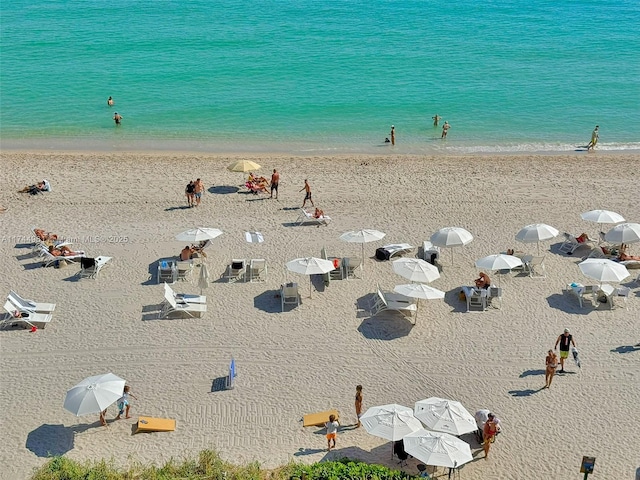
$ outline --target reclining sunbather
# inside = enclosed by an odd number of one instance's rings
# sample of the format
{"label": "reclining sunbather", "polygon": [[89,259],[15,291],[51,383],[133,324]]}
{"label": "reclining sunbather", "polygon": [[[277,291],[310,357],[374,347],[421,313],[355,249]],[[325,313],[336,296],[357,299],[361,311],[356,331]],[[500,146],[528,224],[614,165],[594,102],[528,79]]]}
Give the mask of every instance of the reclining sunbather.
{"label": "reclining sunbather", "polygon": [[322,218],[324,217],[324,213],[323,210],[322,210],[317,207],[316,206],[314,214],[314,218],[318,218],[316,219]]}
{"label": "reclining sunbather", "polygon": [[44,180],[34,185],[28,185],[26,186],[22,189],[17,192],[20,193],[29,193],[33,195],[37,195],[36,194],[41,192],[48,191],[49,189],[48,184],[49,183]]}
{"label": "reclining sunbather", "polygon": [[479,278],[475,280],[475,286],[480,289],[487,289],[489,288],[491,283],[490,279],[486,273],[482,272],[479,273]]}
{"label": "reclining sunbather", "polygon": [[42,240],[43,241],[53,241],[58,240],[58,236],[57,235],[50,232],[45,232],[45,230],[41,229],[34,229],[34,233],[38,239]]}
{"label": "reclining sunbather", "polygon": [[628,245],[622,244],[618,255],[618,260],[623,261],[633,260],[637,260],[640,261],[640,256],[635,256],[626,254],[627,246]]}
{"label": "reclining sunbather", "polygon": [[575,238],[578,243],[584,243],[590,241],[590,240],[587,234],[586,233],[582,233],[582,234]]}
{"label": "reclining sunbather", "polygon": [[55,247],[52,245],[50,245],[48,250],[51,255],[56,256],[78,256],[83,254],[84,252],[79,251],[77,252],[72,251],[69,247],[65,246]]}

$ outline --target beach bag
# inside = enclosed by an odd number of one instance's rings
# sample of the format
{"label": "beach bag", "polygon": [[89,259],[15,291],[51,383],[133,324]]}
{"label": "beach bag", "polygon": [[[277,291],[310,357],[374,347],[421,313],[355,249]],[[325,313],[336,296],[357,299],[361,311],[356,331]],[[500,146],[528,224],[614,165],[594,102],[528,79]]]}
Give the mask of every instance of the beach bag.
{"label": "beach bag", "polygon": [[384,261],[389,260],[390,256],[390,252],[381,247],[377,249],[376,248],[375,256],[377,260]]}

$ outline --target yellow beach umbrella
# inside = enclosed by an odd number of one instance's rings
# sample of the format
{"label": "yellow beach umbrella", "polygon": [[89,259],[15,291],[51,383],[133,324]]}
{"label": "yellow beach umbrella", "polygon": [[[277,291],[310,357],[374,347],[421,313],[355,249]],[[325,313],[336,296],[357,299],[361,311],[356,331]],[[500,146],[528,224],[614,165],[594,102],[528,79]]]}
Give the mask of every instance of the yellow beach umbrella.
{"label": "yellow beach umbrella", "polygon": [[249,160],[240,160],[233,163],[226,168],[229,170],[235,172],[240,172],[245,173],[253,170],[257,170],[262,167],[258,164]]}

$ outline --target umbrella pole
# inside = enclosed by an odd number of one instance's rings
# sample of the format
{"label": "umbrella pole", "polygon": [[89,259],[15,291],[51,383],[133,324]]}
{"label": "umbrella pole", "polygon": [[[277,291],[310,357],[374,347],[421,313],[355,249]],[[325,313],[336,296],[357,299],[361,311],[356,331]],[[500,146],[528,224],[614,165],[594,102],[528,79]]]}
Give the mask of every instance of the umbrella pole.
{"label": "umbrella pole", "polygon": [[452,266],[454,264],[453,249],[452,247],[451,251],[452,263],[451,262]]}
{"label": "umbrella pole", "polygon": [[310,292],[310,295],[309,297],[311,300],[312,296],[312,284],[311,275],[309,275]]}
{"label": "umbrella pole", "polygon": [[364,280],[364,266],[365,262],[364,251],[364,243],[361,244],[362,250],[362,276]]}

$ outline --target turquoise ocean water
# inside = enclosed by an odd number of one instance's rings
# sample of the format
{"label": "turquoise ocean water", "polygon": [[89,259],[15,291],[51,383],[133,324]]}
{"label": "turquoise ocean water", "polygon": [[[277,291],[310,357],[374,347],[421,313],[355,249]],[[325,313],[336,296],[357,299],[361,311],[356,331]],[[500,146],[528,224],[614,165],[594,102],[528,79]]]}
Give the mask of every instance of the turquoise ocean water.
{"label": "turquoise ocean water", "polygon": [[[0,131],[3,148],[33,147],[75,149],[166,149],[220,152],[247,151],[273,151],[318,153],[379,152],[392,123],[397,132],[396,152],[419,153],[524,152],[571,151],[587,143],[594,125],[599,124],[601,150],[640,150],[640,4],[639,0],[493,1],[463,0],[446,2],[426,0],[380,1],[273,0],[230,2],[213,0],[13,0],[0,2]],[[431,118],[436,112],[452,125],[447,141],[440,140],[440,128],[433,128]],[[117,129],[112,119],[115,110],[125,118]],[[115,108],[105,105],[109,95],[115,99]]]}

